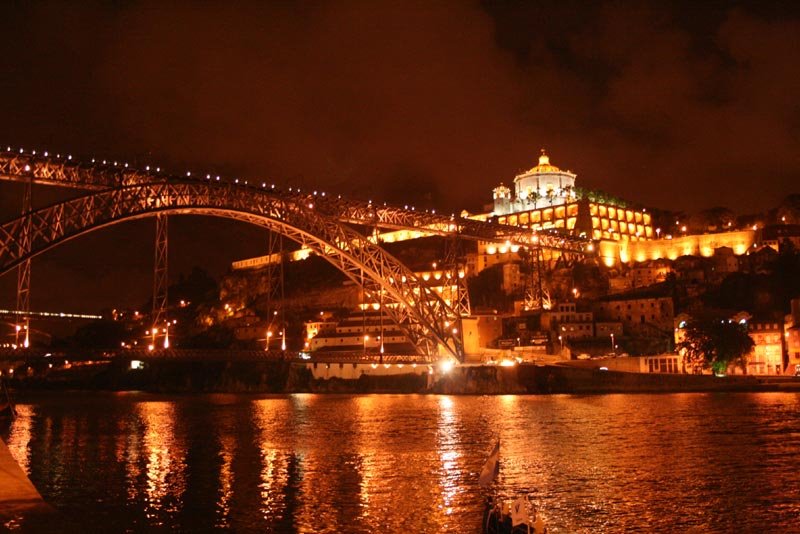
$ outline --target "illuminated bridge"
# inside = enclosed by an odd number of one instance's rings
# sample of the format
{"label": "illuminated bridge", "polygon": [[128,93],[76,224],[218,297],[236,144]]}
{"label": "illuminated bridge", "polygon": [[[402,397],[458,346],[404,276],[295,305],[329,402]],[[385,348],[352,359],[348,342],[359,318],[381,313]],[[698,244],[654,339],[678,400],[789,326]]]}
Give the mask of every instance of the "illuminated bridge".
{"label": "illuminated bridge", "polygon": [[[193,214],[227,218],[250,223],[289,238],[330,262],[374,299],[383,302],[387,315],[402,329],[419,353],[433,360],[445,355],[463,359],[460,318],[470,313],[468,303],[460,299],[447,303],[414,273],[382,248],[374,237],[382,230],[419,229],[429,234],[518,245],[539,253],[544,250],[555,251],[562,257],[582,257],[590,241],[552,231],[541,232],[488,222],[348,199],[318,191],[286,190],[261,181],[224,180],[210,175],[169,176],[157,168],[134,169],[125,163],[113,161],[78,162],[68,155],[30,152],[9,148],[0,153],[0,180],[25,183],[22,216],[0,225],[0,275],[18,268],[18,310],[29,310],[30,262],[33,257],[69,240],[117,223],[147,217],[157,217],[153,324],[158,325],[165,319],[167,275],[167,216]],[[34,210],[31,205],[30,192],[33,184],[66,187],[82,190],[75,198]]]}

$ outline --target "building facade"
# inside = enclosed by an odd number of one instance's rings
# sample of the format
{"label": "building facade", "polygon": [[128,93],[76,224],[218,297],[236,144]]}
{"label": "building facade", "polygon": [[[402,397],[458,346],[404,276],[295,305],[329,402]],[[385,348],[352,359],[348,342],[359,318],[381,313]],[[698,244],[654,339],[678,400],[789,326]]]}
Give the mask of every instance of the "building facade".
{"label": "building facade", "polygon": [[622,323],[624,331],[629,334],[634,332],[645,333],[653,329],[668,335],[674,329],[674,309],[672,297],[644,297],[627,295],[609,296],[595,303],[595,312],[597,317],[605,320],[616,321]]}
{"label": "building facade", "polygon": [[784,370],[783,352],[784,340],[783,324],[776,321],[750,321],[748,325],[748,332],[754,343],[753,351],[747,356],[747,374],[756,375],[772,375],[783,374]]}

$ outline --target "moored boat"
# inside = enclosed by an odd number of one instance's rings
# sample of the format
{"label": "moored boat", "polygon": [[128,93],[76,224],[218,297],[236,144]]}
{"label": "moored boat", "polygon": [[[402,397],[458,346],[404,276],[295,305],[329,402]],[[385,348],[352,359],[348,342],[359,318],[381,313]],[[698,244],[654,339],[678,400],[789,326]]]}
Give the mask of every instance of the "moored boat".
{"label": "moored boat", "polygon": [[[483,534],[546,534],[547,530],[544,519],[538,509],[530,500],[528,495],[521,496],[513,500],[502,501],[494,493],[486,497],[483,521]],[[479,475],[479,485],[486,489],[491,486],[499,472],[499,456],[500,444],[499,439],[494,446]]]}

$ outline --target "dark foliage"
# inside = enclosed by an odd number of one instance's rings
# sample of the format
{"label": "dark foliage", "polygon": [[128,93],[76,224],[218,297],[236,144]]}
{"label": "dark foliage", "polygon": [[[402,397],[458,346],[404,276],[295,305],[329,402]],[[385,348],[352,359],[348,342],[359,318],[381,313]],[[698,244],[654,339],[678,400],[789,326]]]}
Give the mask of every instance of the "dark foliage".
{"label": "dark foliage", "polygon": [[109,320],[97,320],[82,326],[77,330],[70,340],[67,341],[68,346],[84,349],[116,349],[120,347],[122,341],[127,340],[129,333],[126,329],[125,324],[121,322]]}
{"label": "dark foliage", "polygon": [[233,330],[221,325],[215,325],[197,334],[186,339],[181,342],[181,348],[190,349],[224,349],[231,348],[234,342]]}
{"label": "dark foliage", "polygon": [[692,321],[686,326],[684,338],[677,346],[678,351],[683,351],[689,363],[694,366],[702,368],[712,367],[716,373],[724,373],[730,364],[736,364],[746,371],[746,357],[753,349],[754,343],[747,331],[747,326],[726,320],[713,319],[707,320]]}

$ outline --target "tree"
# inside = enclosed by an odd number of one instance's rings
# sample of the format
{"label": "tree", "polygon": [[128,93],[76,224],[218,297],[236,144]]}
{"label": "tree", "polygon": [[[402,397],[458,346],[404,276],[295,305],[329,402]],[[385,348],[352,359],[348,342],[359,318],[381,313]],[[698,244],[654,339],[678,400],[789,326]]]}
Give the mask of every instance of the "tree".
{"label": "tree", "polygon": [[99,320],[93,321],[78,328],[73,336],[71,345],[77,348],[86,349],[114,349],[119,348],[121,342],[129,340],[131,333],[127,331],[124,322],[103,319]]}
{"label": "tree", "polygon": [[730,209],[722,207],[715,207],[700,211],[682,219],[691,230],[697,232],[705,232],[712,229],[719,230],[731,229],[728,224],[734,225],[737,217]]}
{"label": "tree", "polygon": [[477,276],[473,277],[468,280],[468,289],[471,303],[475,306],[493,308],[504,310],[508,307],[512,299],[504,294],[503,289],[503,273],[501,265],[495,265],[481,271]]}
{"label": "tree", "polygon": [[732,364],[738,365],[746,373],[746,356],[753,350],[754,342],[747,332],[747,325],[716,319],[704,321],[692,321],[686,326],[684,338],[677,346],[678,351],[684,354],[688,363],[696,367],[705,368],[711,367],[715,374],[724,374],[726,369]]}

